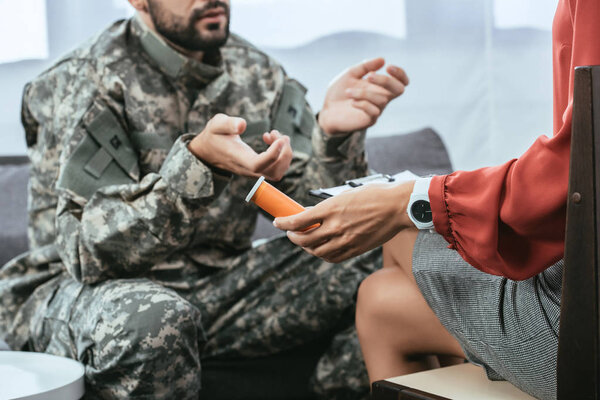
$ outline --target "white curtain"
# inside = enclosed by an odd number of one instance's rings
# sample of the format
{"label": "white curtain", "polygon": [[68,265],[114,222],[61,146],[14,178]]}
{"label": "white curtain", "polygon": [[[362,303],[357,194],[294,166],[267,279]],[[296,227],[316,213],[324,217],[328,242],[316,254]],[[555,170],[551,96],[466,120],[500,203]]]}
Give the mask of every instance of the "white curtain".
{"label": "white curtain", "polygon": [[28,59],[44,59],[48,57],[48,44],[47,33],[45,0],[0,0],[0,51],[0,63],[5,63],[18,61]]}
{"label": "white curtain", "polygon": [[[455,169],[470,169],[502,163],[521,154],[541,134],[551,135],[552,90],[551,75],[551,26],[557,0],[385,0],[365,2],[350,1],[286,0],[233,0],[233,28],[244,36],[251,38],[283,63],[289,73],[309,87],[309,99],[316,110],[320,108],[328,83],[341,70],[364,59],[379,56],[406,69],[411,79],[411,84],[403,97],[390,104],[377,124],[369,130],[369,135],[384,135],[415,130],[425,126],[433,126],[440,134],[448,147]],[[337,25],[352,20],[352,28],[337,29]],[[314,31],[331,34],[316,37]]]}
{"label": "white curtain", "polygon": [[546,30],[551,30],[554,12],[558,4],[558,0],[494,0],[494,19],[496,27],[505,29],[516,28],[532,28]]}
{"label": "white curtain", "polygon": [[[369,130],[369,135],[387,135],[432,126],[440,133],[448,148],[456,169],[468,169],[501,163],[520,154],[541,134],[551,135],[552,118],[551,45],[550,27],[557,0],[372,0],[368,2],[355,0],[232,0],[232,30],[257,44],[281,62],[289,73],[309,87],[309,100],[316,111],[321,107],[328,82],[343,69],[370,57],[383,56],[390,62],[406,68],[412,82],[403,97],[390,104],[377,125]],[[24,154],[25,146],[19,120],[20,97],[23,84],[49,65],[62,54],[116,19],[132,15],[126,0],[48,0],[46,5],[50,57],[45,60],[0,64],[0,83],[3,89],[0,96],[0,154]],[[15,32],[7,34],[0,24],[0,41],[13,40]],[[40,0],[0,0],[0,4],[33,3]],[[20,43],[28,40],[25,30],[18,30]]]}
{"label": "white curtain", "polygon": [[406,10],[404,0],[342,0],[233,0],[232,30],[239,32],[252,42],[262,47],[287,48],[295,48],[332,34],[350,31],[360,31],[376,33],[402,39],[406,34]]}

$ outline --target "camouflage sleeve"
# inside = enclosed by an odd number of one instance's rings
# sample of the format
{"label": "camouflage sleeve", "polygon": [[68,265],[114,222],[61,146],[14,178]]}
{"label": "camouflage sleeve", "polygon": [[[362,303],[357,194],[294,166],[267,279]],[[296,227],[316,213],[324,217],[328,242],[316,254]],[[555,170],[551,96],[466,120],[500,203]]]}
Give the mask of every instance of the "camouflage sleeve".
{"label": "camouflage sleeve", "polygon": [[52,190],[55,177],[53,165],[39,156],[43,154],[52,159],[52,146],[45,146],[47,142],[41,134],[42,127],[38,121],[39,116],[33,115],[31,107],[35,107],[35,103],[31,101],[38,96],[32,89],[33,84],[27,83],[23,91],[21,114],[21,121],[25,132],[26,142],[30,159],[30,178],[28,184],[29,197],[27,206],[28,214],[28,227],[27,231],[29,246],[31,250],[53,243],[55,238],[55,197]]}
{"label": "camouflage sleeve", "polygon": [[[304,96],[306,91],[299,83],[286,77],[277,107],[274,113],[275,127],[283,133],[290,135],[294,155],[292,163],[284,178],[274,184],[280,189],[302,204],[309,205],[316,203],[315,199],[308,194],[311,189],[335,186],[340,184],[349,179],[365,176],[368,171],[364,148],[365,131],[358,131],[336,136],[328,135],[320,128],[315,115]],[[295,108],[288,103],[286,92],[297,91],[299,113],[290,112]],[[281,120],[292,119],[292,123],[282,124]],[[301,98],[297,89],[302,92]]]}
{"label": "camouflage sleeve", "polygon": [[76,279],[84,283],[94,283],[105,279],[131,277],[142,274],[175,251],[188,246],[201,218],[207,213],[207,206],[226,185],[229,179],[215,174],[189,151],[187,145],[194,135],[185,135],[179,138],[171,149],[159,172],[140,176],[135,150],[131,146],[116,114],[101,101],[96,99],[76,129],[66,139],[57,186],[59,195],[56,220],[58,251],[69,273]]}

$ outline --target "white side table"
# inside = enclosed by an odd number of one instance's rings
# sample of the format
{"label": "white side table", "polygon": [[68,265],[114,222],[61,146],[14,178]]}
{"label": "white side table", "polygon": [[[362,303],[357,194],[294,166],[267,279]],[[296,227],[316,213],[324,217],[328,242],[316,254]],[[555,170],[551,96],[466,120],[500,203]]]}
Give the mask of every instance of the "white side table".
{"label": "white side table", "polygon": [[79,362],[66,358],[41,353],[2,351],[0,355],[0,399],[29,400],[78,400],[84,395],[84,366]]}

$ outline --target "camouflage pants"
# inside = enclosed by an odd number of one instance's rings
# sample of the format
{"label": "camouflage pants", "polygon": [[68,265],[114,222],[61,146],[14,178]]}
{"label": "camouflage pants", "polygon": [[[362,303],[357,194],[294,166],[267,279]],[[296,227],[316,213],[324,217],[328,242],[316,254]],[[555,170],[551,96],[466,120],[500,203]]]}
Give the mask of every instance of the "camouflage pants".
{"label": "camouflage pants", "polygon": [[[200,368],[202,359],[210,357],[248,357],[274,354],[314,340],[339,327],[342,316],[352,315],[357,287],[363,279],[381,265],[381,254],[378,250],[341,264],[333,265],[310,256],[283,237],[251,250],[233,259],[231,267],[226,269],[199,267],[178,283],[162,270],[145,279],[112,280],[91,286],[84,286],[69,278],[61,279],[49,301],[37,312],[30,329],[32,349],[75,358],[86,364],[86,377],[90,398],[128,398],[185,399],[203,397],[200,388]],[[354,328],[339,333],[319,362],[312,381],[313,390],[324,398],[363,398],[368,392],[368,381]]]}

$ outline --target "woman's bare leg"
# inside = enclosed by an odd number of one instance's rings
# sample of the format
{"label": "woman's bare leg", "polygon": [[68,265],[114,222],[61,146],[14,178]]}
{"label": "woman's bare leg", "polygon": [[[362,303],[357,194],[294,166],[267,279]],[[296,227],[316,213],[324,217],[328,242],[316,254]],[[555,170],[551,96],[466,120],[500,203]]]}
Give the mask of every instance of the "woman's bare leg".
{"label": "woman's bare leg", "polygon": [[415,229],[406,229],[401,231],[383,246],[383,267],[402,267],[403,270],[412,276],[412,254],[414,245],[419,231]]}
{"label": "woman's bare leg", "polygon": [[373,274],[364,281],[359,289],[356,317],[356,323],[362,350],[371,382],[378,380],[428,369],[438,366],[436,355],[465,358],[463,352],[458,343],[443,326],[425,301],[412,274],[412,249],[416,240],[417,232],[412,230],[405,232],[391,240],[384,247],[384,264],[385,268]]}

